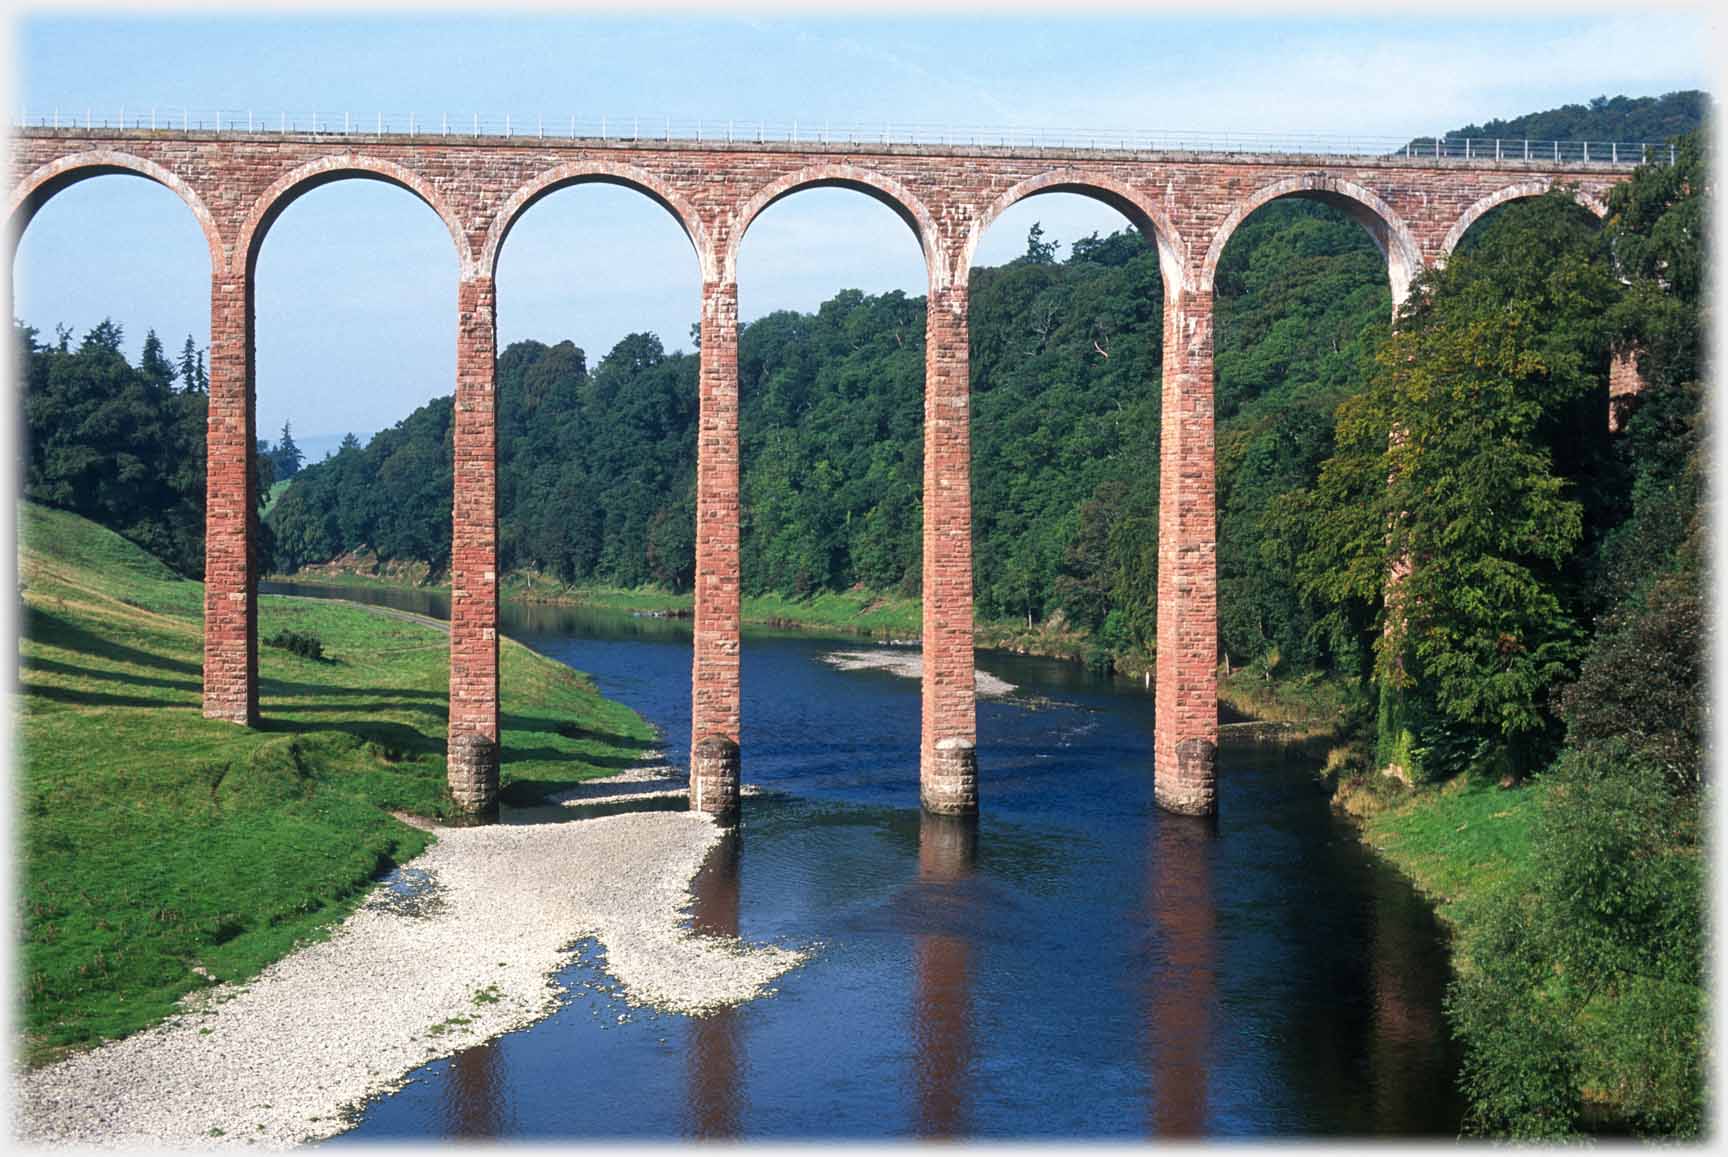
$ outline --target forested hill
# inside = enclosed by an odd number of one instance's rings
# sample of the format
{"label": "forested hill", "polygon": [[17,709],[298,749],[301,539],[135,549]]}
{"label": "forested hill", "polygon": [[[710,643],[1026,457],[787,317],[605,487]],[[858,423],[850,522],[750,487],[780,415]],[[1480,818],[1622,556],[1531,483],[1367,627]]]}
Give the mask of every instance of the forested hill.
{"label": "forested hill", "polygon": [[1579,140],[1658,143],[1697,129],[1711,111],[1708,94],[1695,90],[1672,92],[1659,97],[1598,96],[1585,104],[1572,104],[1507,120],[1496,119],[1450,131],[1447,136],[1564,141]]}
{"label": "forested hill", "polygon": [[[1155,583],[1161,288],[1156,252],[1130,231],[1075,240],[1060,262],[1053,243],[1034,233],[1024,256],[1004,267],[974,271],[971,304],[975,522],[979,611],[1038,622],[1060,611],[1070,622],[1099,629],[1115,651],[1149,646]],[[915,593],[919,581],[924,299],[843,291],[811,314],[780,311],[742,327],[743,577],[748,591],[796,594],[855,586]],[[1310,478],[1329,448],[1329,413],[1350,389],[1357,354],[1389,325],[1390,302],[1382,263],[1360,226],[1323,207],[1287,201],[1255,214],[1228,249],[1220,269],[1217,352],[1224,577],[1232,610],[1225,637],[1237,654],[1254,656],[1275,644],[1294,657],[1304,652],[1307,621],[1287,584],[1263,561],[1254,524],[1268,496]],[[687,587],[692,580],[697,355],[666,351],[653,335],[630,335],[592,367],[573,344],[514,343],[498,359],[501,565],[544,570],[568,582]],[[448,565],[452,402],[440,398],[372,440],[305,469],[269,515],[277,567],[291,569],[367,545],[383,557]]]}

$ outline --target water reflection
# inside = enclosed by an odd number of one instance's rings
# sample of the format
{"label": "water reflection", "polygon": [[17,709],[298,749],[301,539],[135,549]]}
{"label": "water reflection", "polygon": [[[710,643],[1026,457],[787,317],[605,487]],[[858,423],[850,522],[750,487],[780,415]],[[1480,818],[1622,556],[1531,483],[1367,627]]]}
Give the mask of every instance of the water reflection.
{"label": "water reflection", "polygon": [[916,1133],[923,1137],[957,1137],[967,1132],[967,1080],[972,1061],[970,940],[963,932],[960,910],[970,903],[964,885],[976,864],[978,829],[977,817],[937,815],[921,811],[919,829],[919,880],[934,908],[936,930],[919,931],[914,938],[917,989],[913,1020],[916,1085]]}
{"label": "water reflection", "polygon": [[443,1135],[453,1139],[496,1139],[507,1132],[505,1093],[501,1059],[494,1044],[488,1042],[456,1053],[451,1060],[450,1078],[445,1084]]}
{"label": "water reflection", "polygon": [[[742,1104],[740,1027],[737,1008],[725,1007],[691,1019],[688,1057],[689,1135],[699,1138],[735,1138],[741,1136],[740,1109]],[[700,935],[738,937],[740,926],[740,875],[742,828],[736,825],[723,829],[721,839],[693,880],[692,928]]]}
{"label": "water reflection", "polygon": [[1373,1026],[1369,1048],[1373,1090],[1373,1124],[1377,1132],[1393,1131],[1435,1113],[1443,1121],[1448,1115],[1434,1111],[1454,1098],[1451,1082],[1442,1082],[1437,1090],[1434,1083],[1435,1057],[1443,1054],[1447,1034],[1439,1013],[1449,970],[1432,950],[1431,930],[1422,929],[1418,901],[1405,883],[1386,872],[1372,880],[1372,958]]}
{"label": "water reflection", "polygon": [[1151,861],[1145,912],[1159,966],[1148,971],[1145,1033],[1150,1081],[1149,1132],[1154,1136],[1195,1137],[1205,1133],[1208,1119],[1208,1081],[1217,981],[1217,943],[1211,860],[1216,828],[1215,819],[1158,813],[1152,816]]}

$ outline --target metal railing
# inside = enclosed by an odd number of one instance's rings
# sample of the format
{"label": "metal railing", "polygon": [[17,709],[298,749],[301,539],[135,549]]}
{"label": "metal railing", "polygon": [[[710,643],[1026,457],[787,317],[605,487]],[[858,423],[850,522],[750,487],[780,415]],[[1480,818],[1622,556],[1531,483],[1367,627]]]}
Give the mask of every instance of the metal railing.
{"label": "metal railing", "polygon": [[246,109],[190,109],[174,105],[104,111],[78,110],[23,111],[13,119],[18,128],[162,130],[209,133],[272,133],[340,137],[410,136],[569,140],[951,146],[992,146],[1017,148],[1323,155],[1344,157],[1519,161],[1576,164],[1672,163],[1675,147],[1665,142],[1553,141],[1450,136],[1408,137],[1357,135],[1155,130],[1112,130],[962,126],[913,122],[832,123],[825,120],[779,121],[627,115],[568,116],[473,114],[262,112]]}

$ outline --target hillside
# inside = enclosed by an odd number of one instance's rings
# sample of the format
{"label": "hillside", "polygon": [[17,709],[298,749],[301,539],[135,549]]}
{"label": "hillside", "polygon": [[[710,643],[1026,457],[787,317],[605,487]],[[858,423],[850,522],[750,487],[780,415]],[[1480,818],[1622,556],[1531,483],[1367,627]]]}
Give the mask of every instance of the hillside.
{"label": "hillside", "polygon": [[[442,813],[448,642],[440,630],[346,605],[268,597],[261,599],[260,638],[290,630],[319,636],[326,658],[317,662],[269,645],[260,648],[262,728],[247,730],[201,718],[200,702],[202,588],[118,536],[74,515],[22,502],[18,509],[22,590],[19,741],[21,948],[18,964],[27,1060],[49,1060],[58,1050],[126,1034],[169,1014],[179,996],[216,981],[240,981],[347,914],[382,867],[411,858],[432,837],[391,817],[388,808],[434,816]],[[502,648],[506,781],[519,795],[599,775],[637,761],[653,740],[647,724],[628,709],[604,699],[578,674],[509,642]]]}

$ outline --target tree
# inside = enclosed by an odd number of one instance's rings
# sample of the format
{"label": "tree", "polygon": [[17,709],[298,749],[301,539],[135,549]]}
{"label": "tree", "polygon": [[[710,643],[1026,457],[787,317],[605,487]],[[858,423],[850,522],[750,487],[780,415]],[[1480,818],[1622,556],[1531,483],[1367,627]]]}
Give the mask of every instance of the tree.
{"label": "tree", "polygon": [[285,420],[280,439],[272,453],[275,479],[282,480],[292,478],[299,472],[305,457],[292,438],[290,421]]}
{"label": "tree", "polygon": [[203,393],[207,392],[207,384],[204,379],[202,364],[202,354],[197,347],[192,336],[188,333],[179,359],[177,376],[182,390],[188,392]]}
{"label": "tree", "polygon": [[139,368],[149,378],[163,389],[170,389],[176,376],[175,369],[165,356],[163,346],[155,331],[151,329],[147,333],[141,356]]}
{"label": "tree", "polygon": [[[1382,346],[1368,392],[1343,404],[1338,411],[1337,452],[1323,466],[1310,509],[1309,546],[1300,563],[1305,590],[1338,612],[1351,602],[1379,606],[1376,677],[1381,686],[1405,690],[1407,717],[1385,722],[1380,758],[1443,776],[1483,760],[1526,771],[1551,754],[1559,729],[1550,704],[1552,687],[1575,671],[1583,639],[1562,578],[1583,538],[1583,505],[1558,469],[1552,438],[1564,414],[1605,381],[1608,336],[1605,319],[1620,294],[1598,237],[1579,217],[1564,190],[1529,203],[1508,207],[1493,224],[1494,237],[1423,277],[1402,314],[1399,332]],[[1385,582],[1395,559],[1406,562],[1397,614],[1385,614]]]}
{"label": "tree", "polygon": [[189,576],[199,574],[202,566],[205,413],[204,398],[187,399],[171,390],[161,373],[129,365],[120,350],[122,328],[104,320],[73,350],[63,326],[55,346],[38,345],[33,331],[24,327],[17,342],[22,400],[24,494],[29,499],[78,513],[109,527]]}
{"label": "tree", "polygon": [[1028,234],[1026,251],[1022,259],[1026,264],[1043,265],[1055,264],[1059,242],[1053,240],[1048,242],[1042,241],[1043,233],[1041,223],[1035,222],[1031,227]]}

